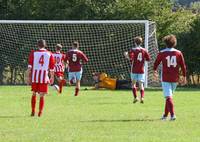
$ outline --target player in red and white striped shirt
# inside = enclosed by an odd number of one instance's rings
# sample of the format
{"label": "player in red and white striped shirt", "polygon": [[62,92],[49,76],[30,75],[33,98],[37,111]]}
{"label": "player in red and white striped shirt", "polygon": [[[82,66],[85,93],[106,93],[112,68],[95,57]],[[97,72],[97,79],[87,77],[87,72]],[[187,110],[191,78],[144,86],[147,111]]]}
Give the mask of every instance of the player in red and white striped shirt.
{"label": "player in red and white striped shirt", "polygon": [[[46,45],[46,41],[44,40],[39,40],[37,44],[39,50],[35,51],[31,51],[30,56],[29,54],[28,69],[28,84],[31,84],[32,88],[32,92],[33,92],[31,101],[32,111],[31,116],[33,116],[35,115],[36,97],[37,92],[40,96],[39,109],[38,116],[40,117],[42,114],[43,109],[44,105],[44,95],[47,94],[48,90],[48,86],[49,82],[51,85],[54,81],[54,59],[52,53],[45,49]],[[50,70],[50,80],[48,75]]]}
{"label": "player in red and white striped shirt", "polygon": [[57,52],[53,53],[53,55],[55,62],[55,68],[54,66],[55,76],[58,81],[59,85],[58,87],[58,85],[54,85],[54,86],[60,94],[61,92],[62,94],[62,88],[65,83],[66,85],[66,80],[64,78],[64,73],[65,67],[64,62],[65,58],[65,54],[61,53],[62,47],[62,45],[61,44],[57,44],[56,47],[56,51]]}

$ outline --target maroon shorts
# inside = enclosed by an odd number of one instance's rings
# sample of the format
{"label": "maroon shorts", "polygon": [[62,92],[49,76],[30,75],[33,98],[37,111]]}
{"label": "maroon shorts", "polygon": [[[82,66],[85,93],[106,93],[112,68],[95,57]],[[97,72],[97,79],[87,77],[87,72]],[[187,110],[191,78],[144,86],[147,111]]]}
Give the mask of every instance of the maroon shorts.
{"label": "maroon shorts", "polygon": [[32,86],[32,91],[39,93],[45,93],[45,95],[48,91],[48,84],[42,83],[32,83],[31,88]]}

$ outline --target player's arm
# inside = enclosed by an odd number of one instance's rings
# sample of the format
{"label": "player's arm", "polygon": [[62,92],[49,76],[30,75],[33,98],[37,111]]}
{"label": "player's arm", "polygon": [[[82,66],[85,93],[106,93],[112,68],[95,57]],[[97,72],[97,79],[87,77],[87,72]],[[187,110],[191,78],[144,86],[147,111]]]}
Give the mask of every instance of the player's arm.
{"label": "player's arm", "polygon": [[187,81],[186,78],[186,66],[183,55],[182,54],[181,52],[180,57],[180,61],[179,62],[181,69],[183,77],[182,79],[181,77],[179,81],[181,85],[185,85]]}
{"label": "player's arm", "polygon": [[145,59],[146,61],[150,61],[150,59],[151,59],[149,54],[146,50],[145,55]]}
{"label": "player's arm", "polygon": [[68,66],[68,60],[66,60],[66,56],[67,55],[63,54],[62,59],[62,63],[64,66],[64,71],[66,67],[67,70]]}
{"label": "player's arm", "polygon": [[31,83],[31,78],[32,74],[31,76],[32,70],[32,69],[28,67],[27,71],[26,72],[26,81],[29,86]]}
{"label": "player's arm", "polygon": [[127,51],[123,53],[125,54],[124,55],[126,59],[129,59],[129,55]]}
{"label": "player's arm", "polygon": [[33,60],[34,56],[34,51],[31,51],[31,52],[28,59],[28,68],[26,74],[26,78],[27,84],[31,84],[32,71],[33,63],[34,58]]}
{"label": "player's arm", "polygon": [[161,54],[160,52],[157,56],[156,60],[155,60],[153,68],[154,72],[154,76],[155,80],[158,80],[158,74],[157,69],[161,61]]}
{"label": "player's arm", "polygon": [[54,71],[52,70],[50,70],[50,84],[52,85],[54,82]]}
{"label": "player's arm", "polygon": [[68,68],[69,60],[68,52],[67,52],[64,57],[65,66],[66,70]]}
{"label": "player's arm", "polygon": [[66,63],[65,61],[65,68],[67,69],[69,65],[69,64],[68,60]]}
{"label": "player's arm", "polygon": [[49,66],[50,76],[50,84],[53,84],[54,82],[54,71],[55,61],[53,55],[51,55],[50,58]]}
{"label": "player's arm", "polygon": [[87,63],[88,61],[88,57],[83,53],[81,53],[81,55],[83,63]]}
{"label": "player's arm", "polygon": [[65,62],[65,54],[62,54],[62,59],[61,60],[64,65]]}
{"label": "player's arm", "polygon": [[134,53],[131,51],[127,52],[124,52],[125,59],[126,58],[128,59],[132,62],[134,59]]}

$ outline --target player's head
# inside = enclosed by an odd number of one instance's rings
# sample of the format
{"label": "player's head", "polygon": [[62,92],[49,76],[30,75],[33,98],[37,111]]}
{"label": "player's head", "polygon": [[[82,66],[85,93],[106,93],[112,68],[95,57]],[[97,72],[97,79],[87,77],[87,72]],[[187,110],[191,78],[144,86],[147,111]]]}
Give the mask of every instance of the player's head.
{"label": "player's head", "polygon": [[77,49],[79,48],[79,42],[78,41],[74,41],[72,44],[72,48]]}
{"label": "player's head", "polygon": [[38,40],[37,45],[39,48],[45,48],[46,46],[46,41],[42,39],[40,40]]}
{"label": "player's head", "polygon": [[101,81],[108,77],[109,76],[105,73],[101,73],[99,76],[99,80]]}
{"label": "player's head", "polygon": [[143,41],[142,37],[138,36],[134,38],[134,42],[136,46],[137,46],[141,45]]}
{"label": "player's head", "polygon": [[61,44],[57,44],[55,48],[56,48],[56,51],[61,51],[62,49],[62,45]]}
{"label": "player's head", "polygon": [[163,40],[164,42],[168,48],[172,48],[176,47],[177,44],[177,40],[175,35],[168,35],[164,37]]}

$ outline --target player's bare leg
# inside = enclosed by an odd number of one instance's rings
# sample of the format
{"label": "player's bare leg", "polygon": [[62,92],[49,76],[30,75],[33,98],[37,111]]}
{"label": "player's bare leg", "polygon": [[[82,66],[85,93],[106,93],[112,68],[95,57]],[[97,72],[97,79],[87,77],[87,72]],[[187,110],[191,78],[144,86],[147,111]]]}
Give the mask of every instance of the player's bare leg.
{"label": "player's bare leg", "polygon": [[32,109],[31,116],[34,116],[35,115],[35,111],[36,101],[36,92],[33,92],[31,100],[31,105]]}
{"label": "player's bare leg", "polygon": [[144,103],[144,87],[143,82],[139,81],[139,86],[141,97],[140,98],[140,102],[143,103]]}
{"label": "player's bare leg", "polygon": [[76,82],[75,95],[75,96],[79,96],[78,95],[80,88],[80,80],[77,80]]}
{"label": "player's bare leg", "polygon": [[58,76],[59,88],[59,92],[61,95],[63,86],[64,85],[66,84],[66,79],[65,81],[64,77],[60,76],[59,78]]}
{"label": "player's bare leg", "polygon": [[133,103],[136,103],[138,101],[137,94],[136,81],[134,79],[132,82],[132,91],[134,98]]}
{"label": "player's bare leg", "polygon": [[44,97],[45,93],[40,93],[40,99],[39,106],[39,110],[38,117],[41,117],[43,111],[44,105]]}
{"label": "player's bare leg", "polygon": [[[53,85],[53,86],[57,91],[59,94],[60,90],[59,86],[56,84]],[[59,85],[60,80],[59,77],[55,76],[55,77],[58,82]]]}
{"label": "player's bare leg", "polygon": [[60,76],[61,77],[56,77],[57,81],[58,81],[58,85],[54,85],[55,88],[58,92],[59,93],[61,94],[62,92],[63,85],[67,84],[66,83],[66,79],[65,81],[64,77]]}
{"label": "player's bare leg", "polygon": [[60,85],[61,83],[60,89],[60,93],[62,93],[62,89],[65,84],[66,86],[67,81],[63,78],[65,77],[62,77],[61,81]]}
{"label": "player's bare leg", "polygon": [[68,83],[70,86],[74,84],[76,84],[76,80],[75,77],[72,77],[68,82]]}

